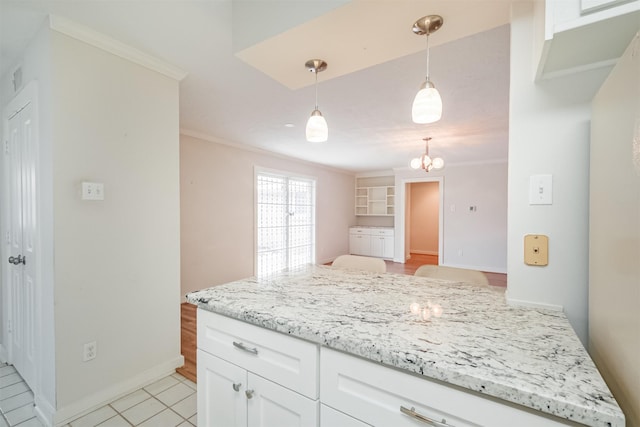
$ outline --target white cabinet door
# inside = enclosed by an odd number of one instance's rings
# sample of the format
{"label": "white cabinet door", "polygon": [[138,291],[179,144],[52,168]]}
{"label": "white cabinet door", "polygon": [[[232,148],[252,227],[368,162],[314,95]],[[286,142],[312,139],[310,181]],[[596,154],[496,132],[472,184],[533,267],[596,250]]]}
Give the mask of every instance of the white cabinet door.
{"label": "white cabinet door", "polygon": [[383,257],[384,247],[384,237],[380,236],[371,236],[370,246],[371,248],[370,255],[374,257]]}
{"label": "white cabinet door", "polygon": [[[317,427],[319,416],[319,400],[312,400],[254,374],[249,373],[249,387],[247,391],[248,403],[248,427]],[[197,424],[209,426],[209,424],[202,424]]]}
{"label": "white cabinet door", "polygon": [[395,238],[387,236],[383,238],[382,245],[383,246],[382,255],[383,258],[392,259],[394,258],[394,239]]}
{"label": "white cabinet door", "polygon": [[197,405],[198,409],[197,422],[199,426],[216,427],[245,427],[247,423],[247,400],[245,392],[247,388],[247,371],[237,366],[202,351],[197,350]]}
{"label": "white cabinet door", "polygon": [[371,256],[376,257],[383,258],[392,259],[394,255],[394,241],[393,237],[371,235]]}
{"label": "white cabinet door", "polygon": [[363,234],[350,234],[350,254],[358,255],[371,256],[371,236]]}

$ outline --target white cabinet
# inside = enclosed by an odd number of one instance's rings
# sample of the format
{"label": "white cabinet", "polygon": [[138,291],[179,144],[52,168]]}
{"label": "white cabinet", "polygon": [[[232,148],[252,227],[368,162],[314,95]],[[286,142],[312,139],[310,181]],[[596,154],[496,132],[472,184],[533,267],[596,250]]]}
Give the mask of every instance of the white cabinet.
{"label": "white cabinet", "polygon": [[369,426],[369,425],[352,417],[323,404],[321,404],[320,417],[320,427],[365,427]]}
{"label": "white cabinet", "polygon": [[351,227],[349,236],[350,250],[351,254],[377,257],[389,259],[393,259],[394,255],[394,229],[385,228]]}
{"label": "white cabinet", "polygon": [[529,426],[544,427],[570,426],[576,424],[529,409],[454,387],[413,374],[394,369],[302,340],[200,309],[198,313],[198,425],[209,427],[244,427],[249,426],[274,427],[359,427],[374,426],[415,427],[419,425],[434,425],[464,427],[490,426],[495,427]]}
{"label": "white cabinet", "polygon": [[314,344],[251,325],[200,309],[197,316],[198,326],[198,426],[226,426],[249,427],[260,426],[317,426],[319,417],[318,384],[318,346]]}
{"label": "white cabinet", "polygon": [[350,228],[349,242],[350,248],[350,253],[356,255],[362,255],[369,256],[371,251],[371,237],[367,230],[362,228]]}
{"label": "white cabinet", "polygon": [[[321,383],[320,398],[322,403],[361,421],[375,426],[413,427],[420,425],[442,425],[460,427],[476,427],[481,426],[504,427],[523,426],[552,427],[576,425],[556,418],[552,419],[524,408],[520,409],[473,393],[463,391],[446,385],[388,368],[384,366],[326,348],[322,348],[320,366]],[[428,423],[425,418],[432,420]]]}

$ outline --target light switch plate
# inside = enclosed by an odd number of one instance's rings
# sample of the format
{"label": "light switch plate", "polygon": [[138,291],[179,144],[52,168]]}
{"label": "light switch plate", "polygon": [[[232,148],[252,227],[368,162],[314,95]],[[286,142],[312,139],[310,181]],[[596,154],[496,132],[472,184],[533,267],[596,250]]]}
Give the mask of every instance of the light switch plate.
{"label": "light switch plate", "polygon": [[535,266],[544,266],[548,265],[548,237],[545,235],[525,235],[524,240],[524,260],[525,264]]}
{"label": "light switch plate", "polygon": [[532,205],[552,205],[552,175],[535,175],[530,177],[529,204]]}
{"label": "light switch plate", "polygon": [[82,182],[82,200],[104,200],[104,183],[87,182]]}

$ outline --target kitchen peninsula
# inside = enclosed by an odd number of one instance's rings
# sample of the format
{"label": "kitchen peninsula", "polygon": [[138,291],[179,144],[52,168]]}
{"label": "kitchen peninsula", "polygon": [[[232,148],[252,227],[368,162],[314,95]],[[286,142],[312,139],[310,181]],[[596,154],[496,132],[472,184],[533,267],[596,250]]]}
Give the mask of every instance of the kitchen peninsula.
{"label": "kitchen peninsula", "polygon": [[[251,426],[251,405],[257,405],[254,394],[272,387],[287,402],[297,399],[309,410],[300,424],[328,426],[333,425],[415,425],[415,420],[433,419],[426,424],[440,426],[545,426],[576,425],[624,427],[624,415],[562,312],[507,306],[502,290],[462,283],[397,274],[342,271],[325,266],[312,266],[264,279],[249,278],[187,294],[188,301],[198,305],[198,415],[207,418],[210,402],[223,397],[205,398],[209,393],[233,393],[219,410],[228,411],[237,423]],[[206,365],[216,366],[223,376],[237,368],[239,377],[220,380],[218,373],[210,374]]]}

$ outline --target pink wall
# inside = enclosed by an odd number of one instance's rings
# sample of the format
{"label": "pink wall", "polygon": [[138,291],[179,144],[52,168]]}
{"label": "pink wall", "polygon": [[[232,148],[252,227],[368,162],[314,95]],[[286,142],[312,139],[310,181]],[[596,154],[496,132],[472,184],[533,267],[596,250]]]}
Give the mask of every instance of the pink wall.
{"label": "pink wall", "polygon": [[301,161],[271,154],[261,151],[252,151],[189,136],[180,135],[181,238],[181,290],[182,294],[254,275],[254,168],[260,167],[289,172],[316,178],[316,263],[330,262],[338,255],[348,253],[348,227],[355,223],[354,206],[355,177],[351,174]]}
{"label": "pink wall", "polygon": [[409,232],[410,244],[410,252],[425,254],[438,254],[439,218],[439,199],[438,182],[426,182],[422,183],[410,183],[410,228]]}

